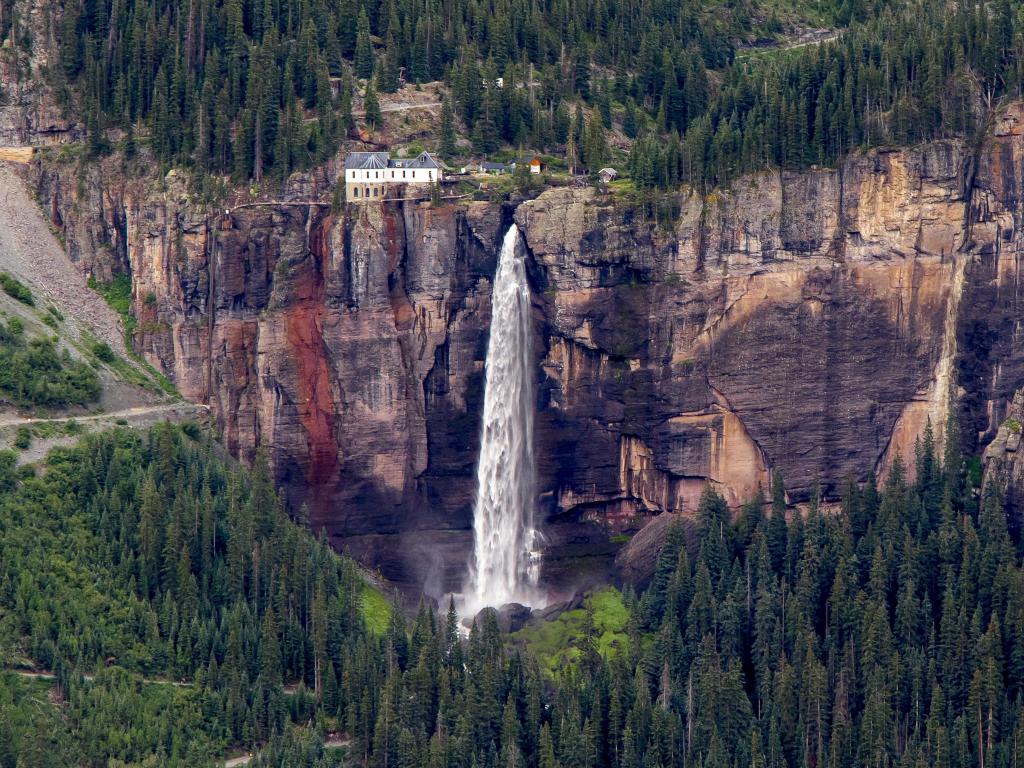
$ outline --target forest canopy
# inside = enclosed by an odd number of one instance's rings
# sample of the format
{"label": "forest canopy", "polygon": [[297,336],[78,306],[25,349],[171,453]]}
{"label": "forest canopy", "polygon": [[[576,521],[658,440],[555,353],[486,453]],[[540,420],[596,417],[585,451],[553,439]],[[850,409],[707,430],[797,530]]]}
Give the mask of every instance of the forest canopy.
{"label": "forest canopy", "polygon": [[[588,2],[501,0],[366,0],[267,2],[260,0],[88,0],[66,4],[61,22],[58,90],[79,105],[95,152],[105,151],[107,127],[127,132],[128,152],[143,135],[158,160],[246,180],[307,168],[330,157],[354,122],[352,105],[367,80],[366,98],[397,89],[401,72],[410,83],[445,80],[455,103],[445,133],[457,116],[476,153],[487,154],[504,144],[562,153],[593,167],[606,159],[605,131],[614,129],[635,142],[629,166],[640,187],[669,187],[679,183],[718,184],[751,169],[831,164],[858,147],[945,137],[973,137],[1003,96],[1020,96],[1024,63],[1024,10],[1011,0],[972,4],[927,0],[822,0],[811,15],[801,4],[706,0],[693,3],[592,0]],[[740,56],[745,41],[768,39],[782,31],[783,20],[794,29],[812,22],[831,24],[840,33],[835,41]],[[492,87],[500,76],[509,88]]]}
{"label": "forest canopy", "polygon": [[[961,456],[954,423],[941,456],[928,430],[914,457],[913,482],[898,461],[882,484],[846,482],[838,507],[787,509],[783,480],[776,474],[770,500],[754,499],[734,515],[714,489],[706,488],[691,526],[671,528],[646,589],[623,594],[622,636],[609,645],[593,616],[576,622],[570,663],[543,666],[486,613],[463,640],[454,610],[441,617],[424,604],[410,621],[396,609],[376,632],[367,629],[362,598],[367,586],[351,564],[284,517],[262,460],[251,473],[224,465],[212,446],[165,425],[144,438],[125,432],[86,437],[77,448],[56,449],[37,477],[5,468],[7,493],[0,497],[0,646],[5,656],[53,669],[52,683],[0,674],[0,766],[101,765],[112,755],[129,764],[212,765],[230,748],[264,746],[259,765],[322,766],[339,764],[322,745],[329,729],[345,734],[347,760],[375,768],[640,768],[679,765],[767,768],[886,766],[1016,766],[1024,724],[1024,554],[1020,519],[1007,513],[998,481],[981,486],[975,463]],[[35,704],[48,685],[63,714]]]}

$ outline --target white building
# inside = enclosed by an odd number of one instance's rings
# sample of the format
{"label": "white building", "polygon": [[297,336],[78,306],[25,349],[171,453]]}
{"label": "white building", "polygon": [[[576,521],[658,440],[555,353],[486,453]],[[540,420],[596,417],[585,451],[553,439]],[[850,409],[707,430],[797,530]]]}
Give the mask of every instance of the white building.
{"label": "white building", "polygon": [[412,184],[433,184],[442,180],[443,174],[441,165],[430,153],[424,152],[412,159],[391,159],[387,152],[354,152],[347,156],[345,164],[346,199],[351,202],[359,202],[386,198],[389,186]]}

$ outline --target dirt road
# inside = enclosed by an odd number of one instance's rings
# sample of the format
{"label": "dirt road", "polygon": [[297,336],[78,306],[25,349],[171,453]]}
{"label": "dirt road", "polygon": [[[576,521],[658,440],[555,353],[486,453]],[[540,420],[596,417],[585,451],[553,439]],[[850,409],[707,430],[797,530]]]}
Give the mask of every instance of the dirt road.
{"label": "dirt road", "polygon": [[15,414],[6,414],[0,415],[0,427],[48,423],[87,422],[108,419],[116,420],[120,419],[131,420],[135,418],[149,415],[165,413],[177,415],[191,411],[200,412],[209,411],[208,406],[181,402],[135,407],[111,412],[78,416],[72,416],[52,418],[40,417],[26,417]]}

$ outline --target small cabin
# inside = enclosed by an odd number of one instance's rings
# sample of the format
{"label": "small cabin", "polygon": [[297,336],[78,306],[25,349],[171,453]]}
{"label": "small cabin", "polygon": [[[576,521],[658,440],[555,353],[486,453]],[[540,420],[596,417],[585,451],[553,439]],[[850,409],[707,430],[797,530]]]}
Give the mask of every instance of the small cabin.
{"label": "small cabin", "polygon": [[614,168],[608,167],[604,167],[598,173],[598,177],[602,183],[607,184],[619,177],[617,172]]}

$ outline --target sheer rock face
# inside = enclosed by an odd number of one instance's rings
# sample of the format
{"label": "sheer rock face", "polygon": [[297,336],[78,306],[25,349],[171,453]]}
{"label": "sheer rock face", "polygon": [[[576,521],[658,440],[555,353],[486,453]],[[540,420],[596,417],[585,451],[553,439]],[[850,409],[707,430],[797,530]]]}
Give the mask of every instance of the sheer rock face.
{"label": "sheer rock face", "polygon": [[14,0],[13,7],[5,10],[18,20],[18,33],[31,41],[31,53],[26,53],[23,47],[13,45],[9,39],[0,39],[0,83],[2,90],[0,101],[0,147],[37,146],[61,143],[82,138],[81,127],[60,108],[44,73],[48,67],[58,66],[57,38],[60,33],[58,21],[48,4],[32,0]]}
{"label": "sheer rock face", "polygon": [[[318,205],[235,206],[228,216],[194,202],[173,174],[158,185],[129,177],[111,163],[79,172],[44,155],[32,170],[40,197],[82,268],[102,279],[130,267],[139,326],[135,345],[191,399],[211,402],[231,452],[248,459],[263,445],[295,509],[306,503],[311,525],[386,575],[436,591],[457,586],[470,552],[474,479],[493,273],[499,239],[513,216],[528,243],[537,332],[539,504],[549,543],[546,566],[555,577],[586,579],[579,556],[613,553],[608,533],[630,532],[661,511],[691,513],[707,480],[735,506],[757,494],[774,468],[783,471],[793,501],[804,499],[816,484],[831,495],[845,476],[884,472],[896,455],[908,456],[929,418],[941,434],[953,392],[969,447],[991,438],[1024,374],[1019,325],[1024,112],[1018,104],[1006,112],[976,153],[956,140],[858,155],[836,170],[755,174],[705,197],[681,192],[659,225],[647,211],[594,189],[553,189],[519,206],[399,204],[347,206],[340,214]],[[290,183],[281,200],[324,200],[340,168],[334,164]]]}

